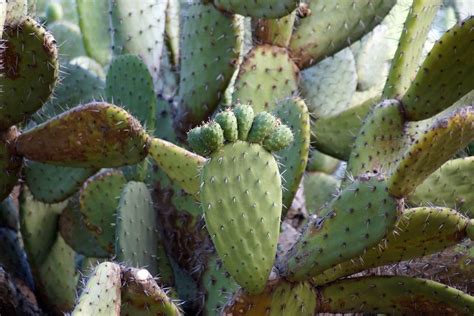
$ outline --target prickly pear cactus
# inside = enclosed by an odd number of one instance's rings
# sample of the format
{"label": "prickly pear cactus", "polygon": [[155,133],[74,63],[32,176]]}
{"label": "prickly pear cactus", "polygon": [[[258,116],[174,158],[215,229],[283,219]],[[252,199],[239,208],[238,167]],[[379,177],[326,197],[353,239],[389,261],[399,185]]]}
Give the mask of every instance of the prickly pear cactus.
{"label": "prickly pear cactus", "polygon": [[290,0],[147,0],[135,2],[124,0],[0,0],[0,197],[0,314],[12,315],[288,315],[314,315],[321,313],[410,314],[474,314],[472,254],[474,183],[472,179],[474,133],[473,8],[467,1],[415,0],[302,1]]}

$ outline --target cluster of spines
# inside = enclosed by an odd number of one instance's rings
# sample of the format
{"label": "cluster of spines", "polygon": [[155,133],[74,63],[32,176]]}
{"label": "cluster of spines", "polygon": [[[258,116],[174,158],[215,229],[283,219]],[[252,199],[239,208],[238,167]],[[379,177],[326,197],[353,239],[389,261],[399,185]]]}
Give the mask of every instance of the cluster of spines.
{"label": "cluster of spines", "polygon": [[232,109],[227,109],[219,113],[215,116],[214,120],[193,129],[188,132],[188,143],[196,153],[203,155],[208,155],[222,147],[226,142],[231,143],[239,140],[251,143],[260,143],[267,151],[272,152],[278,151],[288,146],[293,140],[293,134],[290,128],[278,120],[274,115],[267,112],[261,112],[255,115],[251,106],[247,105],[238,105]]}

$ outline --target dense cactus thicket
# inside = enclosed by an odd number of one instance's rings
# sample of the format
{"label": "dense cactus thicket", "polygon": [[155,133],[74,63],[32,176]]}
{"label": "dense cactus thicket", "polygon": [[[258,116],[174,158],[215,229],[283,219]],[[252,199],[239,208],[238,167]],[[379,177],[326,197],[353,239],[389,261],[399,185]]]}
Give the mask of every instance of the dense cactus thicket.
{"label": "dense cactus thicket", "polygon": [[0,315],[313,315],[324,313],[431,315],[474,315],[474,179],[474,6],[471,0],[140,0],[0,0],[0,167]]}

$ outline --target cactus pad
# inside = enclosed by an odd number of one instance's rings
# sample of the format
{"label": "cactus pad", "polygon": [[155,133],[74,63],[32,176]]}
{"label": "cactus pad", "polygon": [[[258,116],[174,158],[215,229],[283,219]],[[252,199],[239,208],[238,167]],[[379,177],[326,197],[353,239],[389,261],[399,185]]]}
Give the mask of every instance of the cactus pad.
{"label": "cactus pad", "polygon": [[[430,52],[421,66],[413,82],[401,101],[403,104],[406,115],[409,120],[420,120],[428,118],[450,106],[467,93],[474,89],[474,80],[472,74],[474,71],[474,50],[472,30],[474,27],[474,16],[471,17],[450,29],[438,40]],[[411,83],[412,78],[408,78]]]}
{"label": "cactus pad", "polygon": [[205,158],[188,151],[169,142],[156,138],[152,140],[150,150],[150,155],[161,169],[166,172],[169,177],[175,181],[188,193],[192,195],[197,195],[199,191],[199,171],[205,163]]}
{"label": "cactus pad", "polygon": [[410,193],[430,175],[434,171],[438,168],[457,152],[468,145],[474,138],[474,107],[468,106],[448,114],[446,117],[436,118],[428,127],[417,130],[416,140],[406,150],[394,168],[388,184],[390,193],[397,196],[404,196]]}
{"label": "cactus pad", "polygon": [[16,146],[19,153],[32,160],[64,166],[77,167],[115,167],[139,162],[145,158],[148,148],[148,137],[138,122],[125,111],[115,106],[105,103],[92,103],[77,107],[24,133],[18,137]]}
{"label": "cactus pad", "polygon": [[423,46],[426,40],[432,22],[441,4],[442,0],[414,0],[411,7],[404,25],[397,50],[395,54],[383,93],[385,98],[399,99],[404,95],[412,81],[419,65]]}
{"label": "cactus pad", "polygon": [[455,211],[445,208],[414,208],[406,210],[397,222],[393,232],[389,233],[386,239],[377,245],[369,249],[359,257],[341,264],[325,271],[313,279],[316,284],[322,284],[331,282],[340,278],[346,276],[368,269],[384,265],[397,263],[405,260],[409,260],[437,252],[462,241],[466,236],[466,227],[469,220]]}
{"label": "cactus pad", "polygon": [[82,292],[77,305],[72,314],[74,316],[101,315],[120,315],[121,295],[121,272],[120,268],[117,264],[110,262],[105,262],[98,265],[90,277],[85,287]]}
{"label": "cactus pad", "polygon": [[238,283],[250,292],[255,293],[262,290],[268,277],[275,257],[279,231],[282,193],[281,188],[281,180],[276,162],[272,155],[264,150],[260,145],[238,141],[225,146],[213,154],[203,169],[201,179],[202,184],[201,199],[205,215],[206,225],[219,255],[222,259],[226,268]]}
{"label": "cactus pad", "polygon": [[143,127],[149,130],[153,130],[155,126],[156,99],[153,84],[153,80],[145,64],[136,55],[121,55],[112,60],[108,70],[106,82],[106,89],[107,99],[113,104],[124,107],[131,115],[139,120]]}
{"label": "cactus pad", "polygon": [[163,50],[167,0],[143,0],[138,3],[134,3],[127,0],[114,0],[109,3],[110,22],[110,26],[112,30],[112,49],[115,55],[128,54],[126,53],[137,55],[142,59],[147,66],[154,80],[159,77],[160,63]]}
{"label": "cactus pad", "polygon": [[0,200],[4,199],[9,195],[13,188],[18,182],[19,175],[22,165],[22,158],[15,155],[14,143],[15,139],[19,134],[15,126],[11,128],[7,130],[0,133],[0,179]]}
{"label": "cactus pad", "polygon": [[124,268],[122,270],[122,281],[121,298],[122,302],[121,315],[152,315],[175,316],[182,315],[179,309],[175,304],[168,296],[166,292],[162,289],[159,286],[151,274],[146,269]]}
{"label": "cactus pad", "polygon": [[[289,127],[293,135],[288,147],[276,152],[276,157],[280,167],[280,173],[282,174],[283,192],[283,204],[285,209],[289,209],[297,190],[307,164],[310,144],[310,117],[305,102],[299,98],[293,98],[282,101],[278,104],[275,110],[275,115],[280,119],[282,123]],[[269,139],[276,137],[276,130]],[[268,148],[265,141],[263,146],[268,150],[273,148]],[[288,129],[285,133],[288,135]]]}
{"label": "cactus pad", "polygon": [[80,192],[80,211],[84,219],[85,224],[90,233],[95,236],[97,242],[102,248],[110,254],[114,254],[116,211],[119,204],[121,193],[126,184],[126,180],[121,171],[113,170],[106,170],[88,179],[84,184]]}
{"label": "cactus pad", "polygon": [[375,26],[381,22],[383,18],[390,10],[396,2],[395,0],[378,0],[346,1],[342,3],[337,3],[330,0],[311,0],[308,4],[311,15],[301,19],[294,32],[290,43],[293,59],[297,60],[300,68],[305,68],[335,53],[359,39],[365,34],[371,31]]}
{"label": "cactus pad", "polygon": [[182,26],[181,30],[180,69],[179,100],[181,107],[179,115],[183,130],[187,130],[204,120],[213,113],[223,96],[237,65],[242,38],[241,19],[236,16],[223,14],[210,4],[205,4],[200,1],[182,2],[181,11]]}
{"label": "cactus pad", "polygon": [[277,102],[292,96],[297,90],[297,84],[298,70],[295,64],[290,58],[286,49],[281,47],[266,45],[262,45],[256,47],[248,53],[240,68],[238,76],[235,83],[233,97],[234,103],[243,103],[251,105],[256,113],[263,111],[271,111],[275,109]]}
{"label": "cactus pad", "polygon": [[285,277],[291,280],[302,280],[315,275],[329,268],[363,253],[368,248],[376,244],[385,237],[388,232],[392,230],[402,206],[399,202],[388,194],[386,185],[383,177],[365,174],[349,185],[321,211],[320,217],[312,218],[299,239],[279,265],[280,269]]}
{"label": "cactus pad", "polygon": [[474,197],[472,193],[474,190],[474,183],[471,175],[474,174],[474,157],[468,157],[448,161],[433,173],[420,185],[416,189],[408,198],[408,203],[416,205],[426,205],[433,204],[441,206],[446,206],[457,210],[471,218],[474,218]]}
{"label": "cactus pad", "polygon": [[39,109],[49,98],[56,83],[58,75],[58,54],[55,41],[52,35],[45,30],[39,23],[28,17],[22,20],[19,24],[5,29],[3,36],[6,47],[2,51],[3,67],[1,71],[0,84],[2,88],[0,114],[0,131],[12,125],[20,122]]}
{"label": "cactus pad", "polygon": [[156,212],[153,208],[153,202],[149,191],[146,185],[140,182],[129,182],[124,188],[120,197],[120,202],[117,209],[116,230],[116,238],[115,252],[119,260],[133,267],[144,267],[154,275],[158,274],[157,267],[156,249],[159,241],[158,236]]}
{"label": "cactus pad", "polygon": [[25,168],[25,174],[26,182],[34,197],[36,200],[46,203],[57,203],[65,200],[76,192],[82,185],[86,179],[93,175],[96,171],[96,169],[90,168],[77,168],[63,167],[40,163],[33,161],[27,161]]}
{"label": "cactus pad", "polygon": [[76,0],[77,6],[77,11],[79,19],[79,24],[81,29],[84,42],[84,46],[87,52],[87,54],[103,65],[107,64],[111,58],[111,40],[109,30],[109,16],[108,18],[109,5],[108,1],[94,0]]}
{"label": "cactus pad", "polygon": [[[363,278],[353,278],[336,282],[320,290],[322,304],[318,306],[318,312],[327,313],[377,313],[413,315],[423,313],[438,315],[444,314],[457,315],[469,315],[474,313],[474,297],[440,283],[428,280],[397,276],[390,277],[384,276],[376,276]],[[363,302],[352,298],[363,297]]]}

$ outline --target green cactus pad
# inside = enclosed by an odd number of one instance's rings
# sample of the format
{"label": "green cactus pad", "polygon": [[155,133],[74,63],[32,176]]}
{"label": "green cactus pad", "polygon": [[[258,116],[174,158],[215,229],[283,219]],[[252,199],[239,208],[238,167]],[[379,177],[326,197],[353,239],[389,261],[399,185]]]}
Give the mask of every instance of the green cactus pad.
{"label": "green cactus pad", "polygon": [[202,127],[196,127],[194,128],[188,132],[187,137],[187,141],[193,151],[200,155],[207,155],[210,153],[208,148],[204,143],[202,137]]}
{"label": "green cactus pad", "polygon": [[362,254],[366,249],[377,244],[388,232],[392,230],[402,206],[399,202],[388,194],[385,182],[382,177],[364,174],[348,186],[320,212],[321,216],[310,220],[300,238],[279,264],[280,270],[288,280],[304,280],[338,264]]}
{"label": "green cactus pad", "polygon": [[26,285],[32,289],[34,288],[33,279],[30,268],[28,263],[26,254],[23,249],[22,245],[21,236],[15,231],[8,228],[0,228],[0,249],[3,249],[0,253],[0,266],[6,270],[13,277],[21,279]]}
{"label": "green cactus pad", "polygon": [[311,133],[314,139],[314,145],[316,149],[326,154],[342,160],[348,160],[350,156],[354,140],[363,124],[364,119],[373,105],[379,102],[380,96],[379,92],[369,90],[369,93],[360,93],[365,95],[359,102],[358,98],[361,97],[357,91],[353,98],[354,104],[344,111],[331,116],[318,118],[311,126]]}
{"label": "green cactus pad", "polygon": [[19,134],[18,130],[14,127],[12,127],[7,130],[0,133],[0,180],[0,201],[6,198],[10,193],[18,181],[22,165],[22,158],[16,155],[14,143],[16,138]]}
{"label": "green cactus pad", "polygon": [[288,54],[287,50],[281,47],[266,45],[262,45],[254,48],[247,54],[241,66],[235,83],[233,96],[233,103],[251,104],[256,114],[263,111],[271,111],[275,109],[277,102],[292,96],[297,90],[298,69]]}
{"label": "green cactus pad", "polygon": [[408,89],[419,66],[423,46],[425,42],[433,20],[441,4],[442,0],[414,0],[409,12],[403,28],[399,43],[398,48],[395,54],[384,90],[383,94],[385,98],[395,99],[400,99]]}
{"label": "green cactus pad", "polygon": [[428,280],[398,276],[375,276],[371,277],[353,278],[336,282],[320,290],[321,303],[316,310],[321,313],[379,313],[399,315],[431,314],[436,315],[472,315],[474,311],[474,297],[443,284]]}
{"label": "green cactus pad", "polygon": [[95,60],[87,56],[80,56],[75,58],[70,61],[70,64],[73,65],[79,66],[89,71],[98,77],[102,80],[105,80],[106,76],[104,69],[101,64],[100,64]]}
{"label": "green cactus pad", "polygon": [[237,119],[238,129],[238,139],[241,140],[247,140],[248,134],[250,131],[254,118],[254,112],[253,108],[249,105],[238,105],[234,107],[233,111]]}
{"label": "green cactus pad", "polygon": [[241,15],[256,18],[279,18],[287,15],[297,8],[298,1],[294,0],[265,0],[261,1],[247,0],[214,0],[214,4],[218,9]]}
{"label": "green cactus pad", "polygon": [[470,218],[474,218],[474,195],[471,193],[474,192],[474,183],[472,180],[472,174],[474,174],[474,156],[451,160],[442,165],[439,169],[434,172],[420,185],[416,189],[408,198],[408,202],[413,205],[428,205],[432,204],[440,206],[444,206],[452,208],[464,213]]}
{"label": "green cactus pad", "polygon": [[444,163],[457,152],[468,145],[474,138],[474,107],[468,106],[449,113],[447,116],[436,119],[427,126],[417,130],[414,142],[407,148],[395,167],[388,184],[390,193],[396,196],[405,196],[414,191],[418,185],[422,183],[427,177]]}
{"label": "green cactus pad", "polygon": [[235,112],[229,111],[231,110],[227,110],[221,112],[216,115],[214,119],[221,127],[224,133],[225,140],[229,142],[235,142],[238,138],[238,126],[237,119],[234,113]]}
{"label": "green cactus pad", "polygon": [[122,107],[126,110],[133,116],[138,119],[145,128],[152,131],[155,127],[156,99],[153,84],[153,80],[145,64],[136,55],[122,55],[113,59],[108,70],[106,82],[106,93],[108,101]]}
{"label": "green cactus pad", "polygon": [[109,28],[109,18],[108,14],[109,10],[109,2],[101,0],[76,0],[77,7],[77,11],[79,18],[79,23],[81,30],[85,49],[88,55],[103,65],[107,65],[111,57],[111,38]]}
{"label": "green cactus pad", "polygon": [[121,291],[122,306],[120,311],[121,315],[152,315],[175,316],[182,315],[176,304],[170,299],[165,291],[161,289],[151,274],[146,269],[124,268],[122,270],[122,281],[123,285]]}
{"label": "green cactus pad", "polygon": [[145,267],[154,275],[158,275],[157,266],[156,250],[159,240],[157,226],[156,212],[153,208],[153,200],[147,187],[144,183],[138,182],[129,182],[124,188],[120,197],[120,202],[117,209],[116,230],[116,237],[115,251],[118,260],[127,264],[133,267]]}
{"label": "green cactus pad", "polygon": [[393,166],[404,148],[405,137],[403,133],[404,125],[404,118],[400,107],[400,103],[396,100],[385,100],[371,109],[373,110],[366,118],[356,138],[349,160],[347,167],[347,171],[354,175],[370,172],[381,172],[387,175]]}
{"label": "green cactus pad", "polygon": [[181,129],[187,131],[190,127],[194,126],[207,119],[209,115],[213,113],[221,100],[235,70],[239,56],[242,37],[241,19],[233,15],[226,15],[214,8],[212,4],[204,4],[200,1],[186,1],[181,4],[181,19],[182,23],[180,35],[182,45],[180,51],[180,72],[179,95],[180,108],[178,114],[181,125]]}
{"label": "green cactus pad", "polygon": [[278,316],[295,315],[310,316],[315,315],[316,306],[318,305],[316,292],[309,282],[291,283],[284,281],[270,281],[262,293],[258,295],[250,295],[244,291],[240,290],[225,307],[223,315],[246,315],[250,316],[265,315],[265,314]]}
{"label": "green cactus pad", "polygon": [[317,285],[328,283],[343,277],[368,269],[412,259],[441,251],[462,241],[466,236],[466,227],[469,220],[453,210],[445,208],[415,208],[406,210],[397,222],[393,232],[389,233],[386,239],[368,250],[358,258],[342,263],[316,276],[313,280]]}
{"label": "green cactus pad", "polygon": [[27,161],[24,169],[26,182],[31,192],[36,200],[46,203],[57,203],[65,200],[72,195],[79,189],[86,179],[93,175],[96,171],[96,169],[88,168],[73,168],[56,166],[32,161]]}
{"label": "green cactus pad", "polygon": [[[474,17],[472,17],[456,25],[445,33],[436,43],[421,66],[414,80],[401,100],[403,104],[406,116],[410,120],[420,120],[428,118],[447,108],[453,104],[464,95],[474,89],[474,80],[472,74],[474,71],[474,60],[472,57],[474,53],[472,29],[474,28]],[[412,78],[406,78],[411,82]]]}
{"label": "green cactus pad", "polygon": [[305,204],[308,213],[313,214],[319,214],[324,205],[332,200],[335,195],[336,197],[341,181],[334,176],[321,172],[311,172],[306,174],[303,179],[304,190]]}
{"label": "green cactus pad", "polygon": [[81,31],[77,25],[70,22],[64,21],[59,21],[49,24],[48,25],[48,29],[54,37],[55,40],[58,46],[58,50],[61,63],[66,62],[76,57],[82,56],[86,55],[82,39]]}
{"label": "green cactus pad", "polygon": [[33,117],[36,123],[41,123],[74,107],[79,104],[84,104],[99,99],[103,99],[105,95],[104,90],[105,84],[97,75],[79,65],[68,64],[63,65],[65,73],[60,85],[55,89],[55,98],[49,100]]}
{"label": "green cactus pad", "polygon": [[2,35],[5,42],[5,48],[2,52],[3,67],[1,71],[0,84],[3,92],[0,97],[0,131],[22,121],[41,107],[49,99],[58,77],[58,54],[55,41],[52,35],[45,30],[40,24],[31,18],[27,17],[14,27],[7,27]]}
{"label": "green cactus pad", "polygon": [[72,313],[73,316],[106,315],[120,315],[121,295],[121,273],[120,266],[111,262],[103,262],[97,266],[88,280],[86,285],[83,289],[77,305]]}
{"label": "green cactus pad", "polygon": [[307,172],[322,172],[328,174],[333,174],[337,169],[340,165],[341,161],[330,156],[324,154],[316,150],[311,150],[309,160],[307,166]]}
{"label": "green cactus pad", "polygon": [[71,311],[74,307],[76,296],[76,287],[79,279],[79,275],[76,269],[75,252],[69,247],[61,236],[57,233],[57,237],[51,249],[46,258],[39,268],[35,276],[37,286],[47,304],[57,312],[66,311]]}
{"label": "green cactus pad", "polygon": [[140,123],[125,111],[113,105],[105,103],[91,103],[75,108],[26,132],[19,136],[16,143],[17,151],[28,159],[62,166],[91,168],[112,167],[138,163],[146,157],[149,143],[148,137],[140,125]]}
{"label": "green cactus pad", "polygon": [[288,147],[276,152],[276,158],[280,166],[280,172],[282,175],[282,182],[284,187],[283,192],[283,199],[284,211],[290,208],[292,202],[302,178],[307,163],[310,143],[310,117],[305,102],[299,98],[293,98],[280,102],[275,110],[275,115],[280,119],[282,123],[287,125],[291,129],[294,141],[290,142]]}
{"label": "green cactus pad", "polygon": [[268,278],[275,257],[279,231],[282,193],[281,188],[281,180],[277,164],[272,155],[263,149],[260,145],[239,141],[227,145],[213,154],[201,173],[201,180],[202,186],[200,195],[206,223],[206,227],[210,234],[219,255],[222,259],[226,269],[241,286],[252,293],[258,293],[263,289]]}
{"label": "green cactus pad", "polygon": [[199,172],[206,161],[204,157],[197,155],[171,143],[157,138],[152,140],[150,148],[150,155],[158,166],[172,179],[178,183],[187,193],[196,196],[199,191],[200,182],[199,177]]}
{"label": "green cactus pad", "polygon": [[88,228],[81,213],[79,202],[77,197],[72,197],[68,202],[67,206],[60,215],[59,224],[59,232],[66,243],[76,252],[85,256],[98,258],[109,257],[110,253],[102,248],[98,243],[95,237]]}
{"label": "green cactus pad", "polygon": [[347,109],[351,103],[352,97],[356,90],[357,84],[357,77],[356,66],[354,56],[351,50],[348,48],[343,50],[331,57],[325,59],[313,66],[302,71],[300,85],[302,94],[306,101],[311,114],[317,117],[327,117],[341,112]]}
{"label": "green cactus pad", "polygon": [[30,263],[35,267],[39,266],[46,258],[51,248],[55,243],[57,232],[57,226],[60,214],[67,204],[65,203],[49,204],[45,204],[34,199],[27,187],[24,185],[20,197],[20,226],[25,249],[28,255]]}
{"label": "green cactus pad", "polygon": [[110,254],[114,254],[115,235],[116,210],[119,204],[121,193],[126,184],[126,180],[122,172],[115,170],[106,170],[88,179],[84,184],[80,192],[80,211],[84,219],[85,225],[92,235],[94,235],[101,248]]}
{"label": "green cactus pad", "polygon": [[271,114],[267,112],[259,112],[255,117],[250,131],[246,140],[251,143],[262,143],[264,139],[268,137],[274,130],[277,126],[277,121],[275,117]]}
{"label": "green cactus pad", "polygon": [[159,74],[161,57],[163,50],[167,0],[145,0],[135,3],[128,0],[114,0],[110,2],[109,10],[110,14],[110,25],[112,33],[112,48],[114,55],[128,54],[133,54],[139,56],[147,66],[154,80],[158,78]]}
{"label": "green cactus pad", "polygon": [[335,53],[361,38],[365,34],[371,31],[375,26],[381,22],[383,18],[390,10],[396,2],[395,0],[380,0],[346,1],[342,3],[336,2],[329,0],[310,0],[308,4],[311,15],[304,18],[297,25],[293,33],[290,44],[290,48],[292,52],[293,59],[298,61],[299,68],[305,68]]}
{"label": "green cactus pad", "polygon": [[290,41],[296,17],[296,10],[291,13],[283,17],[275,19],[260,19],[256,21],[254,29],[254,36],[257,42],[267,44],[283,47],[287,47]]}
{"label": "green cactus pad", "polygon": [[215,253],[210,258],[202,278],[202,286],[205,290],[205,304],[204,306],[206,315],[218,315],[222,310],[222,309],[227,302],[228,297],[232,295],[239,288],[237,284],[223,266],[222,261]]}

